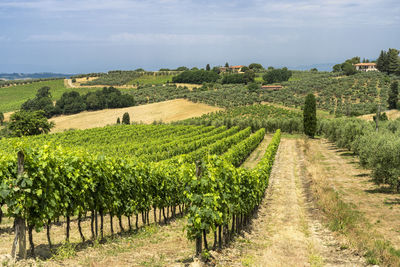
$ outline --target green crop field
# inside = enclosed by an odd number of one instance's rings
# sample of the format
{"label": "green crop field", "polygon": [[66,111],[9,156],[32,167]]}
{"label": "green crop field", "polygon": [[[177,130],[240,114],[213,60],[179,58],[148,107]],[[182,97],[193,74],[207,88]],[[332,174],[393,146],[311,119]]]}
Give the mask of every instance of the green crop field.
{"label": "green crop field", "polygon": [[64,80],[60,79],[61,80],[56,80],[36,82],[31,84],[13,86],[0,88],[0,112],[7,112],[17,110],[20,108],[21,104],[27,100],[35,97],[37,90],[42,87],[47,86],[51,88],[51,92],[53,100],[59,99],[63,93],[74,90],[80,92],[81,94],[86,93],[90,91],[94,91],[100,88],[66,88],[64,85]]}
{"label": "green crop field", "polygon": [[156,75],[158,76],[152,75],[143,75],[139,77],[132,80],[128,83],[129,85],[144,84],[164,84],[172,81],[172,77],[176,75]]}

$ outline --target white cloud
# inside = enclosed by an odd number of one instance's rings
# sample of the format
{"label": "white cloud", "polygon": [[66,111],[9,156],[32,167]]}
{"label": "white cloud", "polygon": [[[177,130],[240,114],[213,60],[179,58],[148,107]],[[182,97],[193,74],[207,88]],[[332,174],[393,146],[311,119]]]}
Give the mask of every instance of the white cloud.
{"label": "white cloud", "polygon": [[75,33],[62,32],[64,33],[50,34],[34,34],[27,37],[25,41],[29,41],[40,42],[44,41],[47,42],[65,42],[72,41],[70,42],[91,41],[95,41],[95,39],[88,37],[84,35],[74,34]]}

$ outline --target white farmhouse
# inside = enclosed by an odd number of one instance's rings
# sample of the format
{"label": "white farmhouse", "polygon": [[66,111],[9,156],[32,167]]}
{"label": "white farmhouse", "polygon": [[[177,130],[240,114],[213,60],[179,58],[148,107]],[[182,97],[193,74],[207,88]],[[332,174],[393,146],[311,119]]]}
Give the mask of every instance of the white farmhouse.
{"label": "white farmhouse", "polygon": [[378,71],[378,69],[376,67],[376,63],[357,63],[359,64],[354,64],[355,67],[357,71],[362,71],[366,72],[371,71]]}

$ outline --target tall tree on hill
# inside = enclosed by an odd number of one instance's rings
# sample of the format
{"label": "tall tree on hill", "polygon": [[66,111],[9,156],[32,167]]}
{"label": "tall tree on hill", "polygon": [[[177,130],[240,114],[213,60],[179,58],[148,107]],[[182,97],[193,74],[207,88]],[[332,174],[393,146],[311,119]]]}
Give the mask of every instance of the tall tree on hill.
{"label": "tall tree on hill", "polygon": [[396,49],[390,48],[387,54],[387,70],[388,74],[395,74],[398,69],[400,64],[399,57],[398,58],[399,51]]}
{"label": "tall tree on hill", "polygon": [[397,109],[398,95],[398,83],[399,82],[395,81],[391,84],[391,90],[390,90],[388,99],[389,109]]}
{"label": "tall tree on hill", "polygon": [[130,116],[128,112],[125,112],[123,115],[122,120],[122,124],[124,124],[129,125],[130,123]]}
{"label": "tall tree on hill", "polygon": [[206,71],[210,71],[211,70],[210,65],[211,64],[207,64],[206,67]]}
{"label": "tall tree on hill", "polygon": [[225,64],[226,69],[227,68],[229,68],[229,63],[227,61]]}
{"label": "tall tree on hill", "polygon": [[308,136],[312,138],[314,138],[316,131],[317,122],[316,111],[316,100],[314,95],[310,93],[306,96],[304,109],[303,113],[304,133]]}
{"label": "tall tree on hill", "polygon": [[381,52],[377,60],[377,69],[382,72],[386,72],[387,59],[387,55],[386,51],[382,50],[381,51]]}

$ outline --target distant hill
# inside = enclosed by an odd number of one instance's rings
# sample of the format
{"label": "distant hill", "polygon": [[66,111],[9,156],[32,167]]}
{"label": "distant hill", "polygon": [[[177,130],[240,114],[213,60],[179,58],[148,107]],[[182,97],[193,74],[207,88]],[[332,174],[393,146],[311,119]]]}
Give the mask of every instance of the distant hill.
{"label": "distant hill", "polygon": [[68,78],[75,74],[67,74],[55,73],[47,72],[43,72],[41,73],[0,73],[0,80],[12,80],[31,79],[50,78]]}
{"label": "distant hill", "polygon": [[289,67],[287,68],[294,70],[309,70],[313,68],[316,68],[320,71],[332,71],[332,67],[338,63],[323,63],[321,64],[303,65],[301,65]]}

